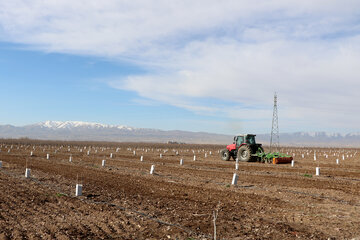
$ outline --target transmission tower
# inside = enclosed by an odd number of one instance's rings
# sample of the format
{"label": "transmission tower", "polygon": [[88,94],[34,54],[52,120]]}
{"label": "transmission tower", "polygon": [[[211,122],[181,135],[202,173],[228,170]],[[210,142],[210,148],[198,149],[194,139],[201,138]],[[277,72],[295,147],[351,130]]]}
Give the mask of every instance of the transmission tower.
{"label": "transmission tower", "polygon": [[274,152],[279,152],[279,146],[280,148],[279,139],[279,131],[278,120],[277,101],[277,94],[275,91],[274,98],[273,117],[272,122],[272,126],[270,144],[270,151],[271,153],[274,149],[276,151]]}

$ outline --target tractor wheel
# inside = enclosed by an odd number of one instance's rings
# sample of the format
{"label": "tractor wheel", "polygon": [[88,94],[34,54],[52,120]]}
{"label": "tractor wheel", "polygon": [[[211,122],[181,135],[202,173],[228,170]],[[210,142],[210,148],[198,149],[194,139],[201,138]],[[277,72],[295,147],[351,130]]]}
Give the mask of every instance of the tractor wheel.
{"label": "tractor wheel", "polygon": [[240,147],[238,151],[237,158],[238,156],[239,161],[248,162],[251,160],[251,150],[248,145],[244,145]]}
{"label": "tractor wheel", "polygon": [[230,153],[228,149],[222,149],[220,152],[221,159],[225,161],[229,161],[230,157]]}

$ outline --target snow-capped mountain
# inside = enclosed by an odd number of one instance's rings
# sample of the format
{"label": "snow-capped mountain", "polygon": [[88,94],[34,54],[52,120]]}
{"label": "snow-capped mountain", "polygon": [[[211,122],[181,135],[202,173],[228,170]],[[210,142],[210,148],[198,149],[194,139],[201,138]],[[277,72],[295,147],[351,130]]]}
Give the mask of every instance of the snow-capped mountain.
{"label": "snow-capped mountain", "polygon": [[325,137],[345,137],[346,135],[347,134],[336,133],[320,132],[299,132],[298,134],[302,136],[318,137],[322,136],[321,137],[327,136]]}
{"label": "snow-capped mountain", "polygon": [[[10,125],[0,125],[0,138],[27,138],[49,140],[64,140],[87,141],[103,141],[126,142],[166,142],[170,141],[191,143],[230,144],[233,140],[233,136],[229,135],[200,132],[178,131],[180,130],[166,131],[156,129],[136,128],[120,125],[111,125],[98,123],[75,121],[47,121],[19,127]],[[284,133],[280,134],[280,145],[287,146],[311,146],[334,147],[360,147],[360,133],[358,132],[345,134],[321,132],[297,132],[293,133]],[[270,134],[257,134],[256,141],[266,146],[270,141]]]}
{"label": "snow-capped mountain", "polygon": [[[353,147],[360,147],[360,133],[353,133],[343,134],[339,133],[319,132],[296,132],[294,133],[284,133],[280,134],[280,145],[297,146],[316,146],[335,147],[339,146],[344,147],[342,146]],[[263,142],[270,143],[270,134],[259,134],[257,139]]]}
{"label": "snow-capped mountain", "polygon": [[96,129],[113,128],[130,130],[130,131],[135,129],[133,128],[121,125],[110,125],[98,123],[89,122],[75,121],[44,121],[46,122],[42,122],[31,125],[30,126],[53,129],[68,129],[79,128]]}

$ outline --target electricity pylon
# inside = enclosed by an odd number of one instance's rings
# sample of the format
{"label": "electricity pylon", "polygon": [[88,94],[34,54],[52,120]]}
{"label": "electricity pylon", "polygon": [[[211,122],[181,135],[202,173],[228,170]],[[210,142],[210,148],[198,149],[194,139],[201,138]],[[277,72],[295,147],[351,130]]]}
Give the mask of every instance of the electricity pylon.
{"label": "electricity pylon", "polygon": [[270,151],[271,153],[274,149],[275,152],[279,152],[279,146],[280,148],[279,139],[279,131],[278,120],[277,101],[277,94],[275,91],[274,98],[273,117],[272,122],[272,126],[270,144]]}

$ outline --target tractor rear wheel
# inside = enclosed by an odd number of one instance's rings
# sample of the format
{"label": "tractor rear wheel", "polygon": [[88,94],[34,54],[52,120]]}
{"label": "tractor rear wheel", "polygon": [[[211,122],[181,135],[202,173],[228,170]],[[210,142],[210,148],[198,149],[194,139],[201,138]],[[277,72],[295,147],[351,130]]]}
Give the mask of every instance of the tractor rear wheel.
{"label": "tractor rear wheel", "polygon": [[230,153],[228,149],[222,149],[220,152],[221,159],[225,161],[229,161],[230,157]]}
{"label": "tractor rear wheel", "polygon": [[239,161],[245,162],[249,162],[251,159],[251,150],[249,146],[245,145],[244,145],[240,147],[238,151],[237,158],[238,156]]}

